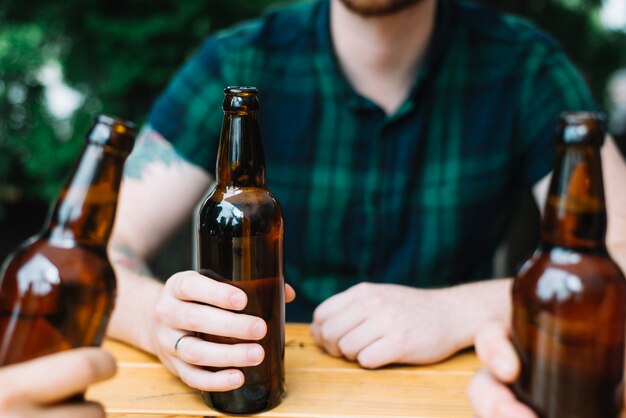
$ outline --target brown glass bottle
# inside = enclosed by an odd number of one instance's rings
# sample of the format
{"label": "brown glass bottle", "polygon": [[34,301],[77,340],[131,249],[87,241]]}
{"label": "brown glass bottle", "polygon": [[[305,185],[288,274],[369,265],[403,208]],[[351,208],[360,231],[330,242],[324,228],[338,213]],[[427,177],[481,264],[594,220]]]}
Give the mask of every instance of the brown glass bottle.
{"label": "brown glass bottle", "polygon": [[522,268],[514,282],[512,293],[513,306],[512,338],[522,362],[521,376],[513,385],[516,396],[545,418],[603,418],[618,417],[623,403],[624,340],[626,327],[626,282],[623,274],[609,255],[605,246],[606,218],[600,151],[604,138],[603,119],[595,113],[566,113],[561,116],[556,135],[557,157],[541,227],[541,241],[536,251]]}
{"label": "brown glass bottle", "polygon": [[[242,313],[259,317],[266,321],[268,329],[266,336],[260,342],[265,352],[265,359],[257,366],[241,368],[245,378],[243,386],[233,391],[221,392],[203,392],[206,404],[222,412],[242,414],[258,412],[272,408],[279,404],[284,394],[284,324],[285,320],[283,262],[283,220],[281,206],[268,189],[265,180],[265,162],[257,116],[259,106],[256,89],[252,87],[229,87],[224,90],[225,96],[223,104],[224,116],[217,161],[217,184],[200,209],[198,231],[198,265],[200,273],[212,278],[223,281],[242,289],[247,294],[248,302]],[[200,335],[208,341],[226,344],[249,342],[212,335]],[[213,371],[218,369],[206,368]]]}
{"label": "brown glass bottle", "polygon": [[107,255],[106,247],[113,225],[124,162],[134,145],[135,125],[100,114],[86,136],[86,142],[80,158],[66,186],[62,189],[48,221],[41,234],[28,240],[5,261],[0,277],[0,366],[21,362],[52,353],[82,346],[100,346],[114,304],[116,284],[115,276]]}

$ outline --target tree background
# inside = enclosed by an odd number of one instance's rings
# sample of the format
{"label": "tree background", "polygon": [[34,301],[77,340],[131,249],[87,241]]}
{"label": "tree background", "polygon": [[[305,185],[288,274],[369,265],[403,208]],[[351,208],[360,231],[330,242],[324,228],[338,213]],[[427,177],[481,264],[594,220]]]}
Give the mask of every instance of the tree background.
{"label": "tree background", "polygon": [[[185,59],[199,47],[206,36],[216,30],[258,15],[278,1],[274,0],[134,0],[118,1],[96,0],[60,0],[29,3],[22,0],[1,0],[0,5],[0,259],[21,240],[41,228],[49,201],[55,197],[83,143],[83,135],[91,121],[92,115],[98,112],[110,113],[142,123],[153,101]],[[618,68],[626,67],[626,31],[607,31],[600,25],[598,15],[602,0],[481,0],[495,8],[527,17],[555,37],[582,72],[597,99],[602,102],[605,98],[605,88],[609,75]],[[46,106],[47,80],[41,70],[45,66],[62,73],[66,83],[81,94],[83,98],[77,110],[68,117],[56,118]]]}

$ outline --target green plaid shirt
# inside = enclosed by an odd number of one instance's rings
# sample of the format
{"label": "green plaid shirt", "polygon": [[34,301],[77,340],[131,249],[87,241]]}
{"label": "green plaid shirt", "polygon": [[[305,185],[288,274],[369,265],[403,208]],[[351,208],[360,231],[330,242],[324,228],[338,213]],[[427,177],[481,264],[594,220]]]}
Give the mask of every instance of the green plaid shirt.
{"label": "green plaid shirt", "polygon": [[331,295],[362,281],[393,283],[424,287],[444,286],[489,277],[495,248],[503,235],[518,196],[550,171],[554,152],[551,138],[558,113],[568,109],[596,109],[593,101],[578,72],[549,37],[518,18],[502,16],[479,5],[453,0],[439,0],[434,36],[407,99],[393,115],[386,115],[376,104],[356,93],[340,70],[332,49],[329,27],[329,2],[325,0],[287,7],[209,38],[201,50],[175,77],[155,105],[149,118],[150,125],[168,139],[184,158],[214,174],[222,112],[223,88],[228,85],[257,85],[261,104],[260,120],[266,156],[268,185],[283,206],[285,222],[285,277],[299,292],[299,303],[289,308],[300,313],[288,319],[309,319],[313,307]]}

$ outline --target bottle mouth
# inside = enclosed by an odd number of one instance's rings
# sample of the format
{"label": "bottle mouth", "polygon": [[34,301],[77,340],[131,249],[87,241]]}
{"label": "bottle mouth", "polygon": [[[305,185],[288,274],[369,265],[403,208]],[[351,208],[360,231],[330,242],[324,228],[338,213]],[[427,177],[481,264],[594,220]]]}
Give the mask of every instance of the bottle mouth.
{"label": "bottle mouth", "polygon": [[224,95],[233,95],[243,97],[247,97],[252,95],[256,95],[258,92],[257,88],[252,86],[229,86],[224,89]]}
{"label": "bottle mouth", "polygon": [[113,116],[102,114],[94,116],[94,123],[86,136],[87,143],[103,146],[110,151],[126,157],[132,150],[137,132],[136,124],[130,121],[124,120]]}
{"label": "bottle mouth", "polygon": [[249,112],[254,112],[258,111],[260,107],[257,95],[258,92],[256,87],[248,86],[229,86],[224,89],[224,99],[222,108],[224,112],[234,112],[240,114],[246,114]]}
{"label": "bottle mouth", "polygon": [[560,114],[557,134],[557,138],[561,142],[568,144],[582,143],[600,145],[604,142],[606,119],[604,115],[600,112],[582,111],[575,111],[571,112],[564,112]]}
{"label": "bottle mouth", "polygon": [[99,114],[94,117],[94,123],[99,123],[107,125],[113,128],[113,130],[121,134],[128,134],[132,135],[136,134],[137,130],[137,126],[134,122],[127,120],[122,119],[115,116],[103,114]]}

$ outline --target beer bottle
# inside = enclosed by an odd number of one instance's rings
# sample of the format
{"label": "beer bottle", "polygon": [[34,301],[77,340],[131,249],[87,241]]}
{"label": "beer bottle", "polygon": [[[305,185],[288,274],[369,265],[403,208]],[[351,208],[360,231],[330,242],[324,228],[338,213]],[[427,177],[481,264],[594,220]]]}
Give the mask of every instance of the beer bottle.
{"label": "beer bottle", "polygon": [[[258,366],[240,368],[246,378],[243,387],[225,392],[203,392],[204,401],[212,408],[228,413],[253,413],[272,408],[281,402],[284,391],[284,324],[285,320],[283,263],[283,220],[281,207],[266,185],[264,156],[257,116],[259,106],[256,87],[229,87],[224,90],[225,94],[223,105],[224,116],[216,166],[217,184],[200,208],[198,231],[198,265],[200,274],[228,283],[241,289],[247,294],[248,302],[242,313],[262,318],[267,324],[267,335],[258,342],[264,349],[265,358]],[[230,344],[249,342],[221,336],[200,334],[201,338],[215,343]],[[220,369],[208,367],[212,372]]]}
{"label": "beer bottle", "polygon": [[521,359],[522,369],[520,377],[512,386],[517,397],[543,418],[601,418],[618,417],[623,401],[624,340],[626,325],[626,282],[623,274],[609,255],[605,246],[606,216],[600,153],[605,134],[603,118],[595,113],[563,113],[560,118],[556,134],[557,156],[541,226],[539,246],[515,278],[512,293],[513,312],[512,321],[512,338]]}
{"label": "beer bottle", "polygon": [[0,366],[21,362],[52,353],[82,346],[100,346],[114,304],[116,285],[115,276],[107,255],[107,244],[113,225],[124,162],[132,148],[136,131],[134,125],[105,115],[99,115],[86,136],[86,143],[71,177],[61,192],[42,233],[28,240],[7,259],[0,273]]}

